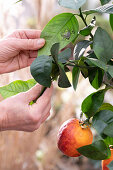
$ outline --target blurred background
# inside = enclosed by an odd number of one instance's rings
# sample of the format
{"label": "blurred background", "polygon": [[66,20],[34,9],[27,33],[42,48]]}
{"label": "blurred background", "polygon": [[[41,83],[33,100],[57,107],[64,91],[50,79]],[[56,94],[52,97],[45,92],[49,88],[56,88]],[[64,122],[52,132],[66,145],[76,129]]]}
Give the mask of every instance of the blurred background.
{"label": "blurred background", "polygon": [[[36,131],[32,133],[18,132],[12,131],[0,132],[0,170],[56,170],[101,170],[101,165],[100,161],[93,161],[88,159],[84,157],[74,158],[70,158],[65,156],[58,150],[57,145],[57,136],[58,130],[62,123],[66,120],[70,118],[75,117],[80,118],[80,106],[84,98],[91,93],[96,90],[92,87],[91,87],[88,80],[84,79],[80,76],[77,90],[75,93],[72,87],[67,89],[61,89],[57,87],[56,83],[54,83],[54,94],[52,100],[52,104],[51,115],[43,125]],[[63,8],[58,5],[57,0],[24,0],[21,2],[15,4],[16,0],[0,0],[0,37],[1,39],[15,29],[23,29],[27,28],[34,29],[43,29],[44,27],[53,16],[62,12],[73,12],[72,10],[68,10]],[[29,68],[28,68],[8,74],[0,75],[0,86],[5,85],[15,80],[27,80],[31,78]],[[97,20],[97,25],[101,26],[105,29],[112,35],[111,29],[108,20],[108,15],[98,15]],[[94,8],[100,5],[99,0],[87,0],[87,3],[82,7],[85,9]],[[106,102],[113,104],[112,95],[112,91],[108,91],[105,98]],[[83,28],[84,27],[83,23],[79,19],[80,27]],[[93,17],[93,15],[88,18],[88,24]],[[71,81],[71,73],[69,73],[68,76]],[[84,37],[80,37],[81,41]]]}

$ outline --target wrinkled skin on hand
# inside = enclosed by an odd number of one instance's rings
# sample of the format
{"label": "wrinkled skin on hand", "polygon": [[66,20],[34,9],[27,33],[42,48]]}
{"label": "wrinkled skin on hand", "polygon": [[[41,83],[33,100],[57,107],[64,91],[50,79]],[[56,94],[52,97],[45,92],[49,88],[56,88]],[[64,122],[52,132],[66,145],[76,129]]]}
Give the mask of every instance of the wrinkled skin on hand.
{"label": "wrinkled skin on hand", "polygon": [[0,40],[0,74],[11,72],[16,70],[24,68],[31,65],[31,64],[37,56],[38,50],[39,49],[43,47],[45,43],[45,40],[41,38],[40,37],[41,31],[37,30],[31,30],[27,29],[29,30],[17,30],[15,31],[11,34],[4,38],[5,39]]}

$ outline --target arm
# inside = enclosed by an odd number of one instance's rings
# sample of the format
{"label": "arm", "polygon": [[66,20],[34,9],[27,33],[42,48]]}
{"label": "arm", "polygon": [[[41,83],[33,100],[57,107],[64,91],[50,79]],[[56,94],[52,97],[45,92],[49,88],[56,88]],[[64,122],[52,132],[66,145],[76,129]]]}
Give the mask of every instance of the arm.
{"label": "arm", "polygon": [[42,86],[37,84],[37,85],[33,87],[33,88],[26,92],[21,93],[12,97],[8,98],[1,102],[0,103],[0,131],[10,130],[14,130],[31,132],[39,128],[41,124],[45,121],[50,114],[51,104],[51,99],[53,88],[54,87],[49,88],[44,92],[42,96],[38,98],[35,104],[31,105],[28,104],[33,100],[34,100],[39,96],[41,92],[43,87]]}

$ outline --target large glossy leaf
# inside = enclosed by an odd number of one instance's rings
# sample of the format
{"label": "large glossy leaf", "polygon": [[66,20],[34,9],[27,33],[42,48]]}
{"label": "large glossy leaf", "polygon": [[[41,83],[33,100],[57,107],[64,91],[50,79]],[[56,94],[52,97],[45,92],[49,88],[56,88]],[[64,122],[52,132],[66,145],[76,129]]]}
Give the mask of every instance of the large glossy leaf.
{"label": "large glossy leaf", "polygon": [[60,75],[58,81],[58,86],[62,88],[67,88],[71,86],[71,85],[66,74],[64,69],[64,65],[60,63],[59,64],[59,69]]}
{"label": "large glossy leaf", "polygon": [[104,13],[113,14],[113,4],[107,4],[102,6],[101,6],[95,9],[94,9],[83,11],[84,14],[88,15],[94,13]]}
{"label": "large glossy leaf", "polygon": [[79,67],[77,67],[75,66],[72,71],[72,81],[74,90],[76,90],[78,82],[80,71]]}
{"label": "large glossy leaf", "polygon": [[113,14],[110,14],[110,16],[109,21],[113,32]]}
{"label": "large glossy leaf", "polygon": [[46,56],[42,55],[44,56],[38,56],[33,62],[30,67],[30,70],[32,75],[37,82],[42,85],[46,87],[50,87],[51,83],[51,77],[50,77],[52,69],[52,57]]}
{"label": "large glossy leaf", "polygon": [[58,0],[59,5],[60,5],[67,8],[75,9],[79,9],[86,1],[87,0]]}
{"label": "large glossy leaf", "polygon": [[45,27],[41,34],[41,38],[43,38],[47,41],[46,42],[45,46],[41,49],[39,50],[38,55],[38,56],[43,55],[50,55],[50,50],[53,44],[58,43],[60,43],[60,49],[64,48],[65,46],[71,42],[77,37],[78,33],[78,31],[79,27],[78,22],[75,16],[73,15],[75,14],[69,13],[63,13],[61,14],[60,14],[56,16],[51,20],[49,22]]}
{"label": "large glossy leaf", "polygon": [[96,160],[103,160],[109,158],[111,155],[110,149],[109,148],[103,140],[98,140],[100,141],[97,141],[91,144],[92,145],[87,145],[82,147],[78,149],[77,148],[78,152],[79,152],[83,155],[89,158]]}
{"label": "large glossy leaf", "polygon": [[73,55],[74,59],[78,59],[82,56],[83,56],[84,53],[87,48],[91,43],[92,45],[92,42],[87,40],[85,40],[78,42],[75,46],[74,50],[74,54]]}
{"label": "large glossy leaf", "polygon": [[83,110],[81,111],[87,115],[87,117],[91,117],[95,115],[99,108],[102,104],[104,99],[104,95],[106,91],[106,89],[102,89],[104,90],[100,90],[91,94],[87,97],[86,97],[82,103],[81,109]]}
{"label": "large glossy leaf", "polygon": [[106,31],[99,27],[98,27],[95,34],[94,39],[93,45],[93,49],[98,59],[101,60],[106,63],[113,57],[113,41],[109,35]]}
{"label": "large glossy leaf", "polygon": [[112,0],[100,0],[101,4],[104,5],[111,1]]}
{"label": "large glossy leaf", "polygon": [[17,94],[21,92],[24,92],[28,90],[33,87],[36,83],[37,82],[33,79],[31,79],[27,81],[17,80],[13,82],[8,85],[1,87],[0,88],[0,93],[4,99],[5,99],[12,96]]}

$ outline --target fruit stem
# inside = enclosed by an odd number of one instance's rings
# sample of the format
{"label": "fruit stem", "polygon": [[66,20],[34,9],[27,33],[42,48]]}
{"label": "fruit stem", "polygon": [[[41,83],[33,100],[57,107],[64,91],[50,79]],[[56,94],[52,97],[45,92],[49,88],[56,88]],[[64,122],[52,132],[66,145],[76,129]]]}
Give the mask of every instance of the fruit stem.
{"label": "fruit stem", "polygon": [[91,126],[91,124],[89,120],[91,119],[89,118],[86,119],[86,120],[81,123],[80,121],[80,126],[83,128],[88,128],[86,127]]}

